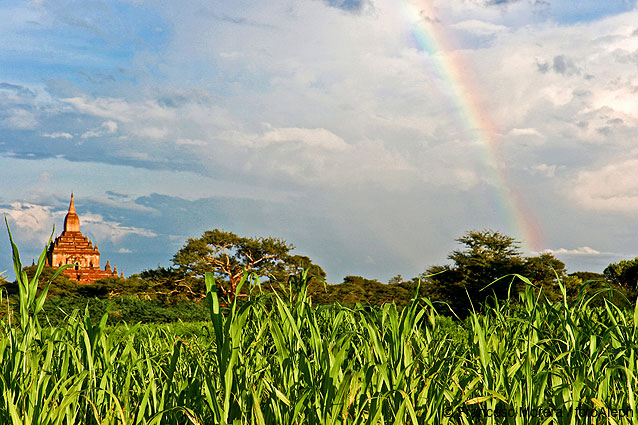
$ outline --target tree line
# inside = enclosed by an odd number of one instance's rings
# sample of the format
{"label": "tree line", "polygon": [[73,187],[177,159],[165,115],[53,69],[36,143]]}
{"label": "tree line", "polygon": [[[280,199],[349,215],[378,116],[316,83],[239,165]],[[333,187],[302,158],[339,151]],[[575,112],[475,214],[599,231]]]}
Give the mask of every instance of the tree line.
{"label": "tree line", "polygon": [[[610,264],[603,273],[579,272],[568,274],[564,263],[549,253],[526,257],[521,254],[519,241],[493,230],[471,230],[456,240],[462,247],[448,254],[449,264],[431,266],[418,276],[406,279],[399,275],[385,283],[359,276],[346,276],[341,283],[328,285],[325,280],[326,275],[323,269],[308,257],[293,254],[294,246],[282,239],[273,237],[244,237],[220,229],[206,231],[200,238],[190,238],[173,257],[171,266],[147,270],[125,279],[115,277],[101,280],[91,284],[79,284],[61,275],[57,277],[50,290],[51,297],[91,298],[106,299],[131,297],[171,306],[193,301],[201,303],[206,293],[204,279],[205,273],[214,273],[220,297],[229,303],[256,293],[293,290],[291,283],[303,273],[308,281],[309,293],[313,302],[319,304],[339,303],[380,305],[391,302],[405,306],[416,296],[425,297],[441,305],[443,310],[460,316],[492,300],[517,299],[519,291],[527,284],[531,284],[539,293],[556,302],[563,297],[574,299],[585,290],[590,294],[599,293],[599,297],[611,297],[617,304],[628,305],[635,303],[638,278],[638,258]],[[17,290],[6,280],[3,285],[10,294]],[[46,268],[42,275],[43,280],[51,276],[55,270]],[[25,267],[27,274],[35,273],[35,267]]]}

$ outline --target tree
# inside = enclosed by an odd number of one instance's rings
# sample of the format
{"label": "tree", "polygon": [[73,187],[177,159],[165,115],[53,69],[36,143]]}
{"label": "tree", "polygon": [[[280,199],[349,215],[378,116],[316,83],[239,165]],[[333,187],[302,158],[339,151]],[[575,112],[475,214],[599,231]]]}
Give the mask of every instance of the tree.
{"label": "tree", "polygon": [[556,302],[561,300],[563,295],[558,283],[559,280],[567,291],[568,298],[577,292],[582,282],[578,277],[572,276],[567,276],[565,264],[550,253],[543,253],[537,256],[529,257],[525,258],[525,272],[522,274],[531,281],[537,294],[541,293],[551,301]]}
{"label": "tree", "polygon": [[404,305],[410,302],[411,296],[406,289],[396,284],[392,285],[384,284],[376,280],[369,279],[359,276],[346,276],[342,283],[330,286],[328,295],[322,298],[323,302],[328,303],[337,303],[351,305],[358,303],[366,305],[382,305],[388,303],[394,302],[398,305]]}
{"label": "tree", "polygon": [[232,302],[237,295],[237,287],[243,276],[245,271],[269,278],[274,281],[285,281],[288,275],[298,272],[300,268],[310,269],[310,275],[322,277],[326,275],[319,266],[313,264],[308,257],[288,254],[295,247],[279,238],[268,237],[253,238],[241,237],[233,233],[215,229],[204,233],[201,238],[190,238],[181,250],[177,252],[172,261],[178,272],[189,278],[202,279],[206,272],[213,272],[219,284],[218,286],[223,295]]}
{"label": "tree", "polygon": [[566,269],[565,264],[550,253],[542,253],[540,255],[526,258],[525,263],[525,277],[529,278],[533,283],[540,284],[553,284],[557,283],[557,279],[564,280],[566,277]]}
{"label": "tree", "polygon": [[600,282],[598,281],[603,281],[605,280],[605,276],[603,274],[594,272],[582,271],[577,271],[579,272],[574,272],[569,274],[569,276],[576,277],[580,279],[580,280],[584,282],[593,281]]}
{"label": "tree", "polygon": [[638,287],[638,256],[632,260],[622,260],[617,263],[610,263],[603,271],[604,277],[610,282],[625,288],[634,289]]}
{"label": "tree", "polygon": [[[309,256],[293,255],[291,256],[287,256],[285,260],[286,267],[284,271],[284,275],[296,274],[308,269],[308,275],[311,279],[316,278],[325,279],[326,275],[325,271],[319,266],[313,263]],[[284,276],[283,277],[280,272],[280,276],[275,276],[279,280],[283,280]]]}
{"label": "tree", "polygon": [[203,279],[194,279],[186,276],[174,268],[157,266],[159,267],[155,269],[147,270],[142,271],[139,275],[139,279],[146,283],[146,287],[144,291],[141,295],[151,298],[159,299],[166,303],[170,304],[185,300],[202,300],[206,295],[206,289]]}
{"label": "tree", "polygon": [[425,294],[431,298],[444,300],[457,312],[463,312],[470,307],[469,302],[476,303],[483,303],[487,297],[493,294],[498,298],[506,298],[510,290],[516,293],[516,287],[510,287],[511,279],[498,279],[513,274],[521,274],[525,271],[524,262],[519,251],[518,242],[514,239],[498,232],[489,230],[478,231],[472,230],[456,240],[466,246],[463,250],[454,250],[448,257],[454,264],[430,267],[422,277],[426,282],[424,289]]}

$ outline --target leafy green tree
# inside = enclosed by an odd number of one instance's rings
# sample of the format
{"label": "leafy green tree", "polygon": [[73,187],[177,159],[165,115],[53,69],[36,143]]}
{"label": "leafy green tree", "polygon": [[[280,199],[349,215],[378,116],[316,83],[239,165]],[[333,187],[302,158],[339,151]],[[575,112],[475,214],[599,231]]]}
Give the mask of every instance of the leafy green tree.
{"label": "leafy green tree", "polygon": [[348,305],[353,305],[359,303],[365,305],[381,305],[394,302],[398,305],[404,305],[409,303],[412,297],[405,288],[397,284],[384,284],[376,280],[369,279],[359,276],[346,276],[342,283],[328,286],[328,292],[324,294],[323,292],[312,294],[319,303],[329,304],[336,303]]}
{"label": "leafy green tree", "polygon": [[636,289],[638,286],[638,257],[631,260],[622,260],[617,263],[610,263],[603,271],[603,275],[609,282],[625,288]]}
{"label": "leafy green tree", "polygon": [[233,233],[215,229],[204,233],[201,238],[191,238],[175,255],[172,261],[178,272],[186,277],[200,280],[204,277],[206,272],[212,272],[220,284],[218,286],[223,295],[232,302],[237,295],[237,287],[246,271],[278,281],[285,282],[288,275],[295,273],[301,268],[311,268],[314,276],[322,277],[326,275],[319,266],[313,265],[308,257],[293,255],[288,254],[295,247],[279,238],[267,237],[252,238],[239,236]]}
{"label": "leafy green tree", "polygon": [[576,292],[582,283],[580,279],[574,276],[567,276],[565,264],[550,253],[543,253],[537,256],[529,257],[525,258],[525,270],[523,274],[526,277],[534,284],[536,293],[541,294],[550,300],[556,302],[562,300],[563,295],[559,285],[559,280],[566,289],[569,298]]}
{"label": "leafy green tree", "polygon": [[285,262],[284,277],[279,272],[279,276],[275,276],[279,281],[286,277],[293,274],[298,274],[308,269],[308,275],[312,279],[325,279],[326,275],[325,271],[318,265],[314,264],[310,258],[306,256],[296,255],[290,255],[286,257]]}
{"label": "leafy green tree", "polygon": [[92,297],[106,297],[110,298],[128,296],[136,296],[147,299],[151,297],[145,296],[148,284],[149,283],[141,279],[136,274],[127,278],[123,278],[115,276],[101,279],[98,280],[92,284],[82,286],[86,288],[84,292],[85,296]]}
{"label": "leafy green tree", "polygon": [[185,300],[200,300],[206,297],[206,290],[204,281],[200,278],[194,278],[186,276],[176,269],[168,267],[166,268],[160,266],[156,269],[142,271],[138,277],[146,283],[146,288],[139,295],[143,297],[155,299],[160,299],[166,303],[174,303]]}
{"label": "leafy green tree", "polygon": [[404,280],[400,273],[390,279],[388,282],[389,285],[399,285],[405,282],[404,281]]}
{"label": "leafy green tree", "polygon": [[542,253],[540,255],[526,258],[524,264],[525,268],[524,275],[534,283],[541,285],[557,284],[557,280],[564,280],[566,277],[566,268],[565,264],[550,253]]}
{"label": "leafy green tree", "polygon": [[574,272],[569,274],[569,276],[575,277],[579,278],[582,282],[597,281],[603,281],[605,280],[605,276],[603,274],[599,273],[584,271],[577,271],[579,272]]}
{"label": "leafy green tree", "polygon": [[512,279],[499,279],[512,274],[523,274],[525,270],[525,265],[520,253],[518,242],[514,239],[495,231],[488,230],[478,231],[473,230],[467,232],[463,237],[456,239],[466,248],[453,251],[448,257],[453,263],[448,265],[430,267],[421,277],[425,280],[424,291],[426,296],[447,302],[455,312],[463,312],[470,308],[470,301],[476,305],[484,303],[487,297],[493,294],[498,298],[506,298],[510,290],[515,294],[516,286],[510,286]]}

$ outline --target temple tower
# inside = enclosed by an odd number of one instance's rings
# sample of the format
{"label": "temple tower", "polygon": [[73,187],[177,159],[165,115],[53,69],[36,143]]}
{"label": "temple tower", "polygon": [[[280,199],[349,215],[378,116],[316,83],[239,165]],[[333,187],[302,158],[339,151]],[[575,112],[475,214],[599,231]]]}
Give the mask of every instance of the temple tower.
{"label": "temple tower", "polygon": [[59,267],[63,265],[71,264],[76,265],[63,271],[70,279],[83,283],[91,283],[99,279],[110,277],[117,277],[117,272],[112,272],[108,261],[104,270],[100,269],[100,254],[98,248],[85,236],[80,232],[80,221],[75,209],[73,193],[71,196],[69,209],[64,221],[64,229],[61,235],[56,238],[49,247],[47,254],[47,264],[53,267]]}

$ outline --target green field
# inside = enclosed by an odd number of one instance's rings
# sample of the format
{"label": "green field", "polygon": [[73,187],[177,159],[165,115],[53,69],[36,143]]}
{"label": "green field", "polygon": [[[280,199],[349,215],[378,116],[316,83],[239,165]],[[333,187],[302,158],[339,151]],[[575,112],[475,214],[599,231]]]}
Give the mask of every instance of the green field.
{"label": "green field", "polygon": [[[46,289],[37,295],[37,275],[30,280],[18,272],[19,314],[6,314],[0,339],[0,424],[349,424],[538,424],[637,423],[636,393],[638,310],[622,309],[602,298],[602,306],[589,306],[600,294],[583,292],[575,301],[568,302],[565,290],[562,302],[551,302],[529,284],[518,302],[496,303],[461,320],[440,315],[428,299],[415,299],[406,308],[387,303],[382,307],[313,306],[308,297],[304,277],[299,275],[295,291],[252,297],[221,308],[211,274],[206,276],[210,322],[109,326],[108,315],[94,323],[87,312],[74,312],[59,326],[42,326],[38,317],[46,299]],[[17,249],[13,244],[16,271],[22,270]]]}

